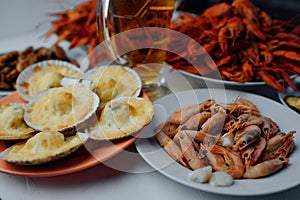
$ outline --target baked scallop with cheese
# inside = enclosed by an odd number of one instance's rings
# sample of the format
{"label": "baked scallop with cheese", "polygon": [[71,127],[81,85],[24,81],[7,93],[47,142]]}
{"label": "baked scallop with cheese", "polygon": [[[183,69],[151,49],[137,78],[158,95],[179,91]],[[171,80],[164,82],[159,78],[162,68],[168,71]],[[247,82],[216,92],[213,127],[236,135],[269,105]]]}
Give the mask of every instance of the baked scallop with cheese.
{"label": "baked scallop with cheese", "polygon": [[140,78],[138,74],[134,70],[130,68],[117,65],[109,65],[111,66],[100,67],[92,69],[86,73],[86,79],[92,80],[92,90],[98,95],[100,99],[101,105],[104,105],[111,100],[119,97],[132,96],[139,96],[142,87],[142,83]]}
{"label": "baked scallop with cheese", "polygon": [[60,87],[61,86],[60,82],[64,77],[80,78],[82,77],[82,73],[78,67],[70,63],[64,61],[56,60],[46,60],[48,61],[43,61],[32,65],[25,69],[18,77],[16,82],[18,91],[22,98],[29,101],[31,99],[37,94],[42,91],[46,90],[50,88]]}
{"label": "baked scallop with cheese", "polygon": [[107,103],[103,109],[100,116],[95,124],[87,129],[86,131],[91,139],[98,140],[110,140],[122,138],[128,136],[137,132],[141,130],[145,126],[150,123],[153,117],[154,113],[154,107],[151,101],[143,98],[137,97],[122,97],[120,98],[114,99]]}
{"label": "baked scallop with cheese", "polygon": [[72,153],[82,146],[87,139],[87,135],[82,133],[77,132],[75,135],[66,137],[62,133],[55,131],[46,131],[44,132],[40,132],[26,141],[14,145],[10,147],[3,152],[1,156],[5,161],[19,165],[36,165],[41,164],[60,159]]}
{"label": "baked scallop with cheese", "polygon": [[80,84],[75,84],[62,87],[55,88],[49,89],[36,95],[26,106],[24,118],[27,124],[32,127],[38,130],[43,131],[65,131],[80,125],[82,123],[95,113],[99,104],[99,97],[93,92],[87,88]]}
{"label": "baked scallop with cheese", "polygon": [[1,103],[0,106],[0,140],[11,140],[26,139],[32,137],[37,131],[27,125],[24,120],[25,104],[17,103]]}

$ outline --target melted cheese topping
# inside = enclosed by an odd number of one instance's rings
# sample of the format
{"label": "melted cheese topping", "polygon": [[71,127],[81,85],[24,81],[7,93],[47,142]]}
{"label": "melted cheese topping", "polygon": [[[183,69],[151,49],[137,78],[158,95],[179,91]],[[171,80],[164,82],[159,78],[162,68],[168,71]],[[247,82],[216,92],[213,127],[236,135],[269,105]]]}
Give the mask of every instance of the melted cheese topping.
{"label": "melted cheese topping", "polygon": [[34,154],[39,153],[43,153],[51,151],[54,151],[59,148],[63,146],[65,143],[63,134],[58,132],[40,132],[33,137],[29,139],[28,140],[25,144],[20,150],[20,152],[30,153]]}
{"label": "melted cheese topping", "polygon": [[112,79],[109,79],[105,81],[100,82],[102,83],[100,84],[95,86],[95,91],[98,95],[103,103],[102,104],[109,101],[114,98],[115,95],[116,97],[116,90],[114,89],[116,84],[116,81]]}
{"label": "melted cheese topping", "polygon": [[151,101],[140,98],[130,97],[124,98],[126,97],[116,99],[106,104],[101,114],[101,116],[97,124],[90,130],[91,138],[96,139],[114,139],[124,137],[134,133],[141,129],[150,122],[154,114],[154,107]]}
{"label": "melted cheese topping", "polygon": [[30,134],[36,131],[30,127],[25,123],[24,118],[24,106],[22,105],[8,105],[7,103],[7,106],[3,106],[1,107],[0,120],[0,139],[23,139],[33,136]]}
{"label": "melted cheese topping", "polygon": [[99,97],[101,101],[101,105],[103,105],[109,101],[115,98],[126,96],[132,96],[139,90],[140,86],[140,80],[133,74],[128,71],[123,67],[122,66],[112,65],[114,66],[105,67],[101,67],[94,73],[89,77],[88,78],[94,81],[92,87]]}
{"label": "melted cheese topping", "polygon": [[40,164],[58,159],[67,155],[73,152],[81,146],[86,141],[86,137],[82,137],[82,135],[77,134],[74,136],[70,136],[65,138],[63,134],[59,132],[53,131],[47,131],[45,132],[41,132],[37,134],[33,137],[29,139],[25,142],[14,145],[8,153],[5,158],[6,161],[18,164]]}
{"label": "melted cheese topping", "polygon": [[35,68],[31,78],[29,79],[28,83],[28,96],[33,97],[38,93],[42,91],[47,89],[61,86],[60,83],[61,79],[62,79],[67,76],[71,77],[75,77],[79,78],[81,76],[80,73],[67,67],[51,65],[50,64],[43,68],[39,67]]}
{"label": "melted cheese topping", "polygon": [[32,104],[29,115],[29,117],[25,119],[30,122],[34,126],[39,127],[39,130],[55,130],[60,131],[75,126],[79,122],[85,119],[89,114],[95,110],[94,106],[95,97],[93,92],[86,88],[77,84],[76,88],[75,85],[70,85],[65,87],[54,88],[48,91],[39,98],[36,102]]}

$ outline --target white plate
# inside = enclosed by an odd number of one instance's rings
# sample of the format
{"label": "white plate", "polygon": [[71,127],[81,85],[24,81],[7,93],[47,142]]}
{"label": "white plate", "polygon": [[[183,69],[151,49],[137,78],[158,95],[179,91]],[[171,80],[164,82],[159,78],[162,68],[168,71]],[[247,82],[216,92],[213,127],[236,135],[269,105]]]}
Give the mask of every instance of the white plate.
{"label": "white plate", "polygon": [[[299,115],[279,103],[264,97],[257,95],[240,91],[216,89],[198,89],[181,92],[164,97],[154,102],[156,111],[155,115],[152,122],[145,130],[141,136],[136,141],[136,147],[141,156],[156,170],[175,181],[192,188],[213,193],[238,196],[250,196],[263,195],[280,192],[296,186],[300,184],[300,177],[299,173],[300,163],[300,134]],[[258,108],[263,115],[270,117],[277,123],[283,132],[287,132],[292,130],[296,130],[295,139],[296,147],[290,156],[290,164],[279,172],[267,177],[258,179],[244,179],[236,180],[232,186],[226,187],[214,187],[208,184],[203,184],[192,182],[188,179],[188,174],[190,170],[175,162],[161,147],[155,139],[153,129],[161,123],[166,121],[170,114],[180,107],[184,107],[213,98],[217,101],[222,102],[230,102],[238,97],[245,98],[251,100]]]}
{"label": "white plate", "polygon": [[218,85],[230,86],[239,88],[248,87],[252,87],[257,86],[266,85],[265,82],[247,82],[241,83],[243,82],[227,81],[219,79],[211,78],[194,74],[181,70],[179,70],[181,73],[192,78],[197,79],[201,81],[205,81],[207,83]]}
{"label": "white plate", "polygon": [[286,88],[286,92],[285,93],[281,92],[278,92],[278,98],[280,99],[281,103],[285,105],[286,106],[291,109],[287,104],[284,99],[286,98],[284,97],[291,96],[300,97],[300,76],[298,76],[293,79],[293,83],[294,83],[298,90],[299,91],[294,91],[291,87],[287,86]]}
{"label": "white plate", "polygon": [[[31,46],[35,49],[43,46],[48,48],[52,46],[55,42],[57,38],[56,36],[52,36],[48,38],[45,38],[41,33],[29,32],[28,34],[28,32],[21,35],[17,35],[10,37],[1,38],[0,41],[0,54],[2,53],[6,53],[12,51],[22,51],[26,49],[27,47]],[[85,60],[87,56],[87,52],[81,48],[76,48],[69,50],[69,42],[65,41],[63,41],[58,45],[63,48],[69,59],[74,59],[80,64]],[[13,92],[15,90],[0,90],[0,95],[7,95]]]}

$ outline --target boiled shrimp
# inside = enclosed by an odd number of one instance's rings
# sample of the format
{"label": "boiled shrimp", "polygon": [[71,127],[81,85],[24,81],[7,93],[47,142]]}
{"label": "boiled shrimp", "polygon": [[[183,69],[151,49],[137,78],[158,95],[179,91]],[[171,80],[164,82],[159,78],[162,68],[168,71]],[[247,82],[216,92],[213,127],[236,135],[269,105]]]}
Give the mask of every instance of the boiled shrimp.
{"label": "boiled shrimp", "polygon": [[208,134],[215,136],[222,134],[220,133],[222,132],[226,117],[226,111],[221,107],[219,107],[217,112],[210,117],[201,127],[201,131],[205,132]]}
{"label": "boiled shrimp", "polygon": [[262,161],[268,160],[274,158],[281,156],[282,157],[287,157],[293,150],[295,145],[293,140],[295,131],[290,131],[289,133],[285,134],[284,133],[278,134],[269,139],[267,142],[266,150],[263,153],[260,159]]}
{"label": "boiled shrimp", "polygon": [[165,149],[166,152],[175,160],[180,163],[184,166],[187,167],[187,165],[184,161],[183,158],[183,154],[179,146],[170,138],[162,131],[159,131],[156,135],[156,137],[161,146]]}
{"label": "boiled shrimp", "polygon": [[201,156],[198,151],[194,148],[193,141],[184,131],[182,131],[178,133],[180,138],[180,144],[183,155],[191,169],[196,170],[194,169],[198,169],[202,167],[208,166],[209,164],[205,157],[206,156]]}
{"label": "boiled shrimp", "polygon": [[214,100],[211,100],[211,99],[199,104],[191,105],[184,108],[179,109],[174,112],[173,113],[169,118],[169,121],[174,124],[182,124],[191,117],[196,114],[203,111],[209,107],[214,104]]}
{"label": "boiled shrimp", "polygon": [[201,112],[194,115],[186,121],[186,122],[179,126],[177,130],[175,131],[186,130],[197,130],[202,126],[205,121],[211,117],[211,113],[209,112],[204,112],[206,111],[202,112]]}
{"label": "boiled shrimp", "polygon": [[271,159],[255,165],[256,166],[251,166],[247,168],[243,176],[245,178],[258,178],[266,176],[276,172],[282,168],[283,168],[284,165],[288,163],[288,159],[286,158],[278,157],[280,158]]}
{"label": "boiled shrimp", "polygon": [[222,147],[223,146],[213,145],[212,147],[208,147],[203,145],[202,146],[207,152],[206,156],[208,159],[214,170],[219,171],[223,171],[229,174],[234,178],[239,178],[243,176],[244,172],[244,165],[243,160],[238,152],[235,152],[228,148]]}
{"label": "boiled shrimp", "polygon": [[265,149],[266,145],[266,141],[265,138],[261,137],[259,137],[259,138],[255,145],[254,145],[243,150],[242,150],[241,154],[245,161],[245,165],[246,167],[250,167],[250,166],[255,164]]}
{"label": "boiled shrimp", "polygon": [[245,148],[256,141],[259,137],[261,132],[261,129],[256,125],[250,125],[252,126],[248,126],[240,130],[235,133],[235,145],[233,146],[233,150],[235,151],[244,149]]}

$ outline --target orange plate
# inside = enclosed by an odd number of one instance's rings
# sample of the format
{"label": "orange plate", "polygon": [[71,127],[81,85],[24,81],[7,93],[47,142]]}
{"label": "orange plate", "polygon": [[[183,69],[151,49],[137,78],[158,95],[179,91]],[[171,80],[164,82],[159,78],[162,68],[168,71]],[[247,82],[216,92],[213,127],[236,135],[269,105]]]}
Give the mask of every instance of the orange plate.
{"label": "orange plate", "polygon": [[[132,136],[124,139],[117,140],[112,142],[110,141],[96,141],[90,140],[82,147],[72,154],[62,159],[52,162],[40,165],[30,166],[22,166],[11,164],[5,161],[0,160],[0,171],[10,174],[33,177],[47,177],[68,174],[86,169],[96,165],[112,157],[120,152],[126,148],[130,145],[135,141],[136,137]],[[26,103],[26,101],[21,98],[17,92],[13,92],[13,93],[7,96],[0,100],[0,102],[19,102]],[[10,146],[14,142],[8,141],[0,141],[0,152],[1,152]]]}

